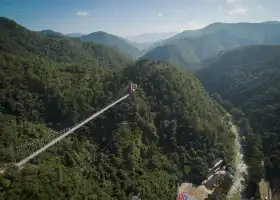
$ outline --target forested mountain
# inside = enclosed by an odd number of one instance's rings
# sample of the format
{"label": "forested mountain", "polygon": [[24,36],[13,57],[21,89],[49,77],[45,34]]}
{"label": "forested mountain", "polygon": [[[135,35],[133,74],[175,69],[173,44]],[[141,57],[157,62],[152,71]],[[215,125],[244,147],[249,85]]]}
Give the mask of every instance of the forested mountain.
{"label": "forested mountain", "polygon": [[[160,49],[167,49],[171,47],[174,49],[173,45],[176,45],[181,51],[177,52],[178,56],[187,58],[186,63],[194,63],[217,56],[221,52],[229,51],[242,46],[251,45],[263,44],[270,45],[275,45],[280,44],[280,23],[231,23],[233,24],[225,23],[215,23],[209,25],[202,29],[185,31],[172,37],[168,39],[155,44],[150,48],[150,52],[143,56],[148,59],[153,59],[153,57],[149,58],[150,55],[158,55],[156,56],[162,60],[173,62],[168,56],[160,55],[161,53]],[[173,56],[175,56],[176,52],[173,52]],[[172,51],[171,49],[165,51]],[[160,46],[163,48],[158,48]]]}
{"label": "forested mountain", "polygon": [[141,59],[154,60],[165,61],[172,63],[177,66],[184,69],[188,69],[190,66],[190,64],[188,62],[189,59],[186,57],[188,54],[180,49],[175,45],[165,45],[167,46],[159,47],[158,47],[147,53],[139,59]]}
{"label": "forested mountain", "polygon": [[94,32],[87,35],[85,35],[81,36],[82,39],[94,42],[98,44],[106,45],[116,49],[124,53],[134,59],[139,58],[137,57],[141,56],[141,51],[135,47],[131,45],[125,40],[119,37],[105,32],[100,31],[98,32]]}
{"label": "forested mountain", "polygon": [[[152,50],[142,57],[147,59],[151,59],[160,58],[159,60],[169,61],[175,64],[179,64],[187,69],[194,63],[205,60],[217,55],[221,52],[230,50],[243,45],[248,45],[253,43],[252,41],[237,37],[229,32],[223,31],[219,31],[212,34],[207,35],[195,38],[187,38],[179,40],[175,43],[171,45],[166,45],[162,47],[158,47]],[[170,52],[167,54],[162,52],[162,49],[165,49],[165,52]],[[175,58],[180,56],[181,60]]]}
{"label": "forested mountain", "polygon": [[[250,23],[245,22],[237,23],[218,23],[218,22],[209,25],[201,29],[193,30],[187,30],[172,37],[164,41],[165,44],[172,43],[177,40],[188,38],[194,38],[215,33],[221,31],[225,31],[230,33],[240,38],[252,40],[256,42],[262,42],[269,38],[274,38],[275,36],[279,36],[280,32],[280,23],[278,22],[272,22]],[[279,44],[279,39],[278,42]]]}
{"label": "forested mountain", "polygon": [[278,150],[280,147],[280,90],[280,46],[252,46],[248,47],[245,47],[226,53],[213,61],[208,68],[202,70],[197,73],[204,85],[206,89],[212,93],[217,93],[224,99],[229,100],[235,107],[239,107],[244,111],[246,116],[257,130],[259,130],[262,140],[263,151],[266,158],[265,163],[269,178],[280,177],[280,164],[279,159],[280,155]]}
{"label": "forested mountain", "polygon": [[[186,180],[197,184],[204,179],[210,166],[215,158],[221,158],[230,164],[234,158],[233,144],[234,136],[227,128],[220,124],[220,117],[225,115],[225,111],[207,95],[198,79],[193,75],[179,70],[171,65],[155,61],[143,61],[127,64],[120,69],[121,57],[114,57],[117,53],[105,47],[63,37],[55,38],[45,37],[29,31],[13,22],[1,19],[0,83],[0,126],[1,138],[0,143],[1,163],[9,163],[19,159],[12,148],[40,138],[50,138],[53,132],[67,127],[83,119],[99,109],[113,99],[124,85],[131,81],[139,85],[136,93],[78,131],[36,158],[22,170],[10,169],[0,176],[0,199],[14,200],[37,199],[97,199],[102,200],[117,199],[122,200],[132,196],[132,191],[140,192],[141,199],[169,200],[176,197],[177,180]],[[90,59],[100,61],[89,63],[85,66],[83,62],[77,62],[84,54]],[[107,57],[112,58],[109,63],[98,59]],[[28,148],[20,151],[21,155],[27,153]],[[74,56],[65,57],[70,51]]]}
{"label": "forested mountain", "polygon": [[67,63],[75,64],[83,66],[93,66],[91,65],[108,67],[123,68],[127,64],[131,62],[128,58],[113,50],[104,46],[91,43],[92,42],[84,42],[77,38],[61,37],[46,37],[34,32],[28,30],[11,20],[2,17],[0,20],[0,30],[1,28],[0,37],[0,52],[10,53],[16,55],[27,57],[33,57],[34,55],[47,57],[52,60],[66,64]]}
{"label": "forested mountain", "polygon": [[39,31],[39,33],[45,36],[63,36],[63,34],[62,33],[47,29],[48,30],[45,30]]}

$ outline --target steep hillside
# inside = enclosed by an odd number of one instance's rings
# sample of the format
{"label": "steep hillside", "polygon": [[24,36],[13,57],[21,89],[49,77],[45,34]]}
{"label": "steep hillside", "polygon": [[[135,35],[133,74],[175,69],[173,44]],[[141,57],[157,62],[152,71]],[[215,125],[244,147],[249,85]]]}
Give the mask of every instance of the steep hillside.
{"label": "steep hillside", "polygon": [[[201,183],[214,159],[221,158],[231,165],[234,155],[233,147],[234,137],[220,122],[220,117],[225,115],[225,111],[207,95],[198,79],[193,75],[181,71],[169,64],[153,61],[140,61],[135,63],[123,61],[121,56],[109,48],[74,39],[59,37],[46,37],[28,30],[12,21],[1,19],[0,84],[0,164],[13,163],[34,151],[46,141],[57,136],[59,131],[76,123],[100,109],[117,96],[124,85],[131,81],[138,84],[138,89],[132,96],[105,113],[34,159],[22,169],[9,168],[5,173],[0,175],[0,199],[15,200],[40,199],[82,199],[121,200],[130,198],[133,192],[140,193],[142,199],[168,200],[175,197],[178,180],[186,180],[193,183]],[[88,64],[81,62],[80,57],[86,57]],[[119,65],[125,63],[124,67]]]}
{"label": "steep hillside", "polygon": [[[253,44],[252,40],[248,40],[241,38],[240,38],[226,31],[217,31],[217,32],[203,36],[195,38],[186,38],[177,42],[176,45],[183,51],[185,51],[185,49],[190,49],[194,54],[200,61],[203,60],[211,58],[217,55],[222,52],[231,50],[240,46],[245,45]],[[191,61],[195,63],[196,60]]]}
{"label": "steep hillside", "polygon": [[190,55],[185,51],[185,52],[180,50],[176,45],[165,45],[167,46],[159,47],[158,47],[145,54],[145,55],[141,57],[141,59],[154,60],[166,61],[172,63],[177,66],[184,69],[189,69],[190,66],[188,61],[193,59],[186,57],[186,56]]}
{"label": "steep hillside", "polygon": [[0,37],[0,52],[10,53],[25,57],[29,57],[35,55],[39,56],[43,56],[56,61],[65,63],[69,62],[73,64],[84,66],[92,66],[94,65],[118,68],[122,68],[130,62],[126,57],[115,51],[107,47],[100,45],[93,44],[90,42],[82,42],[79,38],[59,37],[49,37],[43,36],[35,32],[30,31],[18,24],[11,20],[2,17],[0,20],[0,30],[1,28]]}
{"label": "steep hillside", "polygon": [[250,121],[259,131],[263,140],[263,151],[266,157],[265,164],[270,178],[277,176],[279,177],[280,165],[279,159],[280,155],[278,150],[280,142],[279,133],[280,135],[280,102],[280,46],[251,46],[249,47],[244,47],[224,54],[212,62],[209,67],[198,72],[198,74],[206,89],[212,93],[216,93],[220,94],[222,98],[226,99],[233,103],[234,106],[242,109],[250,120]]}
{"label": "steep hillside", "polygon": [[194,64],[204,60],[209,59],[217,55],[222,52],[234,49],[243,45],[248,45],[253,43],[252,41],[243,39],[236,36],[228,32],[224,31],[219,31],[212,34],[202,36],[194,38],[187,38],[179,40],[175,43],[171,45],[167,45],[160,47],[158,47],[152,50],[142,57],[144,58],[154,60],[152,59],[157,59],[161,60],[168,61],[176,65],[184,66],[187,70]]}
{"label": "steep hillside", "polygon": [[[220,123],[220,117],[226,113],[220,106],[211,100],[204,90],[199,81],[194,75],[182,72],[170,65],[160,62],[140,61],[117,72],[110,70],[111,66],[97,67],[84,67],[68,60],[67,64],[49,58],[57,57],[60,52],[53,51],[53,57],[41,57],[36,49],[29,52],[28,57],[21,57],[20,49],[25,56],[25,45],[14,51],[6,47],[9,51],[5,53],[1,48],[0,59],[0,124],[1,138],[0,143],[1,163],[12,162],[30,151],[29,147],[21,149],[20,154],[15,154],[14,147],[42,138],[46,139],[55,135],[52,130],[59,130],[79,121],[107,104],[119,91],[124,85],[130,81],[138,84],[138,90],[133,96],[118,105],[35,159],[21,171],[14,169],[9,169],[5,174],[0,176],[0,199],[14,200],[41,199],[82,199],[121,200],[131,198],[132,191],[140,193],[141,199],[170,200],[176,196],[176,190],[178,180],[188,180],[188,182],[198,183],[204,179],[210,166],[215,158],[223,158],[230,164],[233,159],[233,135],[224,127]],[[24,30],[21,34],[17,33],[18,38],[26,38]],[[34,40],[29,41],[35,41],[38,36],[34,35]],[[84,53],[91,53],[90,49]]]}
{"label": "steep hillside", "polygon": [[141,56],[141,51],[135,47],[129,44],[128,42],[121,38],[110,34],[100,31],[98,32],[91,33],[87,35],[81,36],[81,38],[85,40],[94,42],[98,44],[106,45],[114,48],[129,56],[134,59],[139,58],[137,57]]}
{"label": "steep hillside", "polygon": [[[149,47],[150,51],[151,51],[159,57],[163,57],[165,55],[157,55],[161,53],[156,51],[163,48],[156,48],[159,47],[167,48],[171,45],[175,45],[181,50],[178,56],[182,56],[188,58],[187,63],[195,63],[198,61],[204,61],[205,59],[209,59],[216,56],[222,52],[232,50],[239,47],[249,45],[259,45],[263,44],[268,45],[275,45],[280,44],[280,23],[272,23],[266,22],[268,23],[214,23],[209,25],[204,28],[196,30],[191,30],[185,31],[172,37],[160,42],[156,43]],[[168,58],[164,58],[163,60],[168,60]]]}

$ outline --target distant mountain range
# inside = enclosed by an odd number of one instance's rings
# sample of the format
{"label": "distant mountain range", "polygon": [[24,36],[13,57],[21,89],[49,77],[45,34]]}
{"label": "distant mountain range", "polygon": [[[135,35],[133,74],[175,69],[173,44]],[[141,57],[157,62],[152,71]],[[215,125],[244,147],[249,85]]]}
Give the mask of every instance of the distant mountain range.
{"label": "distant mountain range", "polygon": [[134,59],[135,59],[141,56],[142,54],[140,50],[134,46],[124,39],[114,35],[106,33],[107,32],[98,31],[100,32],[94,32],[87,35],[84,35],[80,37],[81,39],[94,42],[100,44],[109,46],[124,53]]}
{"label": "distant mountain range", "polygon": [[70,34],[66,34],[66,36],[73,37],[80,37],[84,35],[85,35],[87,34],[77,33],[68,33]]}
{"label": "distant mountain range", "polygon": [[149,46],[151,44],[142,44],[134,42],[129,41],[124,38],[119,37],[102,31],[95,32],[88,34],[76,33],[62,34],[62,33],[51,30],[43,30],[38,32],[42,35],[51,37],[56,36],[66,36],[76,38],[81,38],[81,39],[93,42],[97,44],[100,44],[108,46],[125,54],[129,57],[133,59],[137,59],[138,58],[143,54],[141,50]]}
{"label": "distant mountain range", "polygon": [[[88,34],[74,33],[66,34],[66,36],[74,37],[78,37],[84,40],[91,41],[98,44],[109,46],[125,54],[133,59],[138,59],[158,60],[170,62],[178,66],[187,70],[193,69],[197,67],[197,63],[210,59],[223,52],[226,52],[242,46],[262,44],[280,44],[280,22],[274,21],[267,21],[269,22],[253,23],[214,23],[209,25],[204,28],[196,30],[187,30],[177,34],[173,32],[165,33],[152,33],[130,36],[124,38],[101,31],[95,32]],[[39,32],[46,36],[63,36],[63,34],[52,30],[43,30]]]}
{"label": "distant mountain range", "polygon": [[131,36],[127,36],[126,39],[139,43],[153,43],[158,41],[163,40],[175,35],[177,33],[173,32],[167,32],[165,33],[149,33],[137,35]]}
{"label": "distant mountain range", "polygon": [[[114,66],[118,68],[122,68],[132,61],[121,53],[103,45],[95,44],[91,42],[83,41],[78,38],[72,38],[64,36],[48,30],[39,32],[31,31],[11,20],[0,17],[0,45],[1,53],[3,52],[19,56],[26,58],[30,58],[30,55],[33,59],[42,58],[47,58],[56,62],[71,63],[89,67],[98,66]],[[58,37],[54,39],[47,36],[53,36]]]}
{"label": "distant mountain range", "polygon": [[[163,41],[153,44],[150,48],[149,52],[141,58],[150,59],[156,59],[171,62],[175,64],[180,63],[187,63],[184,68],[188,69],[188,66],[192,63],[196,63],[214,57],[220,53],[234,49],[242,46],[260,44],[280,44],[280,22],[264,22],[262,23],[215,23],[201,29],[195,30],[188,30],[174,36]],[[174,49],[174,45],[178,47]],[[182,60],[183,57],[187,60]]]}
{"label": "distant mountain range", "polygon": [[195,57],[194,56],[190,58],[184,57],[189,55],[191,54],[184,53],[181,50],[177,45],[169,44],[171,45],[161,46],[157,47],[140,58],[141,59],[153,60],[157,60],[168,61],[179,67],[184,68],[190,67],[189,66],[189,60],[191,60]]}

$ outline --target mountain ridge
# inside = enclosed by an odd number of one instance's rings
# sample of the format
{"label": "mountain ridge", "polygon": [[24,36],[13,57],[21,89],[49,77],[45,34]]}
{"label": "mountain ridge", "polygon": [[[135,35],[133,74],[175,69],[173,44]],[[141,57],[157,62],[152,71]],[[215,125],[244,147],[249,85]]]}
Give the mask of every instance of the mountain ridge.
{"label": "mountain ridge", "polygon": [[119,37],[108,33],[103,31],[96,31],[98,32],[89,33],[91,34],[81,36],[80,38],[84,40],[95,42],[95,43],[105,45],[110,46],[126,54],[127,55],[131,56],[131,58],[135,59],[141,56],[141,51],[135,47],[131,45],[125,40]]}
{"label": "mountain ridge", "polygon": [[44,30],[38,31],[39,33],[45,36],[64,36],[62,33],[54,31],[50,29],[46,29]]}
{"label": "mountain ridge", "polygon": [[[178,55],[176,56],[187,57],[186,63],[191,63],[195,66],[197,66],[199,62],[213,58],[220,54],[220,52],[225,52],[242,46],[255,45],[272,45],[280,45],[280,23],[271,22],[255,23],[246,23],[242,22],[238,23],[224,23],[216,22],[218,23],[213,23],[201,29],[193,30],[188,30],[155,44],[151,46],[147,54],[142,57],[149,59],[149,55],[155,55],[161,53],[156,51],[163,48],[156,48],[159,47],[163,47],[168,48],[168,45],[175,45],[182,51],[177,51]],[[165,59],[163,56],[158,55],[155,57],[160,57],[162,60],[174,62],[174,64],[179,63],[172,60],[169,60],[168,55]],[[186,67],[187,71],[188,69],[187,65]]]}
{"label": "mountain ridge", "polygon": [[229,26],[237,26],[235,27],[241,26],[241,27],[245,25],[250,26],[249,29],[253,29],[258,27],[259,26],[270,26],[275,25],[279,26],[280,24],[280,22],[266,21],[262,22],[255,22],[257,23],[247,22],[229,23],[219,22],[215,22],[208,25],[203,28],[194,30],[187,30],[182,32],[178,34],[173,37],[167,39],[167,42],[169,42],[173,40],[174,39],[183,39],[186,37],[193,37],[200,36],[204,34],[208,34],[214,31],[221,30],[228,30]]}
{"label": "mountain ridge", "polygon": [[97,62],[101,65],[111,66],[114,61],[114,66],[118,66],[118,68],[122,68],[126,65],[131,62],[127,57],[116,51],[112,49],[105,46],[83,41],[78,38],[72,38],[63,36],[55,37],[48,37],[41,34],[37,32],[31,31],[18,24],[14,21],[2,18],[0,18],[0,25],[1,31],[0,36],[0,40],[3,41],[0,45],[0,48],[2,52],[14,54],[22,56],[31,56],[35,54],[38,56],[43,56],[55,61],[64,62],[83,63],[85,66],[96,65]]}
{"label": "mountain ridge", "polygon": [[[209,63],[207,68],[197,71],[197,75],[209,93],[215,94],[218,99],[224,99],[229,101],[232,105],[227,104],[228,109],[235,107],[241,109],[244,113],[235,109],[233,111],[238,118],[247,117],[249,120],[238,120],[243,132],[245,141],[242,143],[246,146],[249,143],[259,141],[253,148],[246,148],[245,151],[249,151],[245,155],[248,159],[250,163],[250,179],[258,183],[263,175],[261,168],[263,160],[266,171],[266,175],[269,181],[273,181],[276,178],[280,178],[279,171],[279,160],[273,158],[280,156],[278,151],[274,147],[278,145],[280,141],[278,136],[280,132],[280,103],[280,56],[280,45],[253,45],[246,47],[241,47],[226,53]],[[263,159],[260,153],[252,153],[257,150],[265,155]],[[246,134],[249,134],[252,141],[246,139]],[[277,186],[274,186],[274,190],[278,190]],[[254,125],[252,129],[249,124]]]}
{"label": "mountain ridge", "polygon": [[[203,36],[199,36],[192,38],[187,38],[179,40],[176,43],[168,45],[164,45],[156,48],[148,52],[143,58],[150,59],[161,58],[159,60],[168,61],[176,65],[178,64],[187,70],[194,69],[192,66],[197,66],[197,63],[210,59],[214,57],[222,52],[228,51],[243,45],[250,45],[254,43],[253,41],[247,40],[236,36],[227,31],[220,30],[214,33],[211,33]],[[170,59],[169,55],[162,55],[161,49],[166,49],[166,52],[172,52],[169,54],[173,55],[173,59]],[[176,51],[172,51],[176,48],[173,47],[176,46],[178,50]],[[175,58],[177,57],[181,57],[180,61]]]}

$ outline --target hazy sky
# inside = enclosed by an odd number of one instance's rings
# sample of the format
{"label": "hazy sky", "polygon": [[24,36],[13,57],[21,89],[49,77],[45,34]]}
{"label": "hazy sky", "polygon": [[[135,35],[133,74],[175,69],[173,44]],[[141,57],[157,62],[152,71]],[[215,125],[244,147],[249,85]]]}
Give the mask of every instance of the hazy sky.
{"label": "hazy sky", "polygon": [[179,32],[188,29],[196,29],[217,21],[222,22],[235,22],[246,21],[253,22],[273,20],[280,20],[280,0],[0,0],[0,16],[8,17],[15,20],[26,27],[33,30],[52,29],[64,33],[78,32],[83,33],[87,33],[102,30],[114,34],[123,36],[154,32]]}

